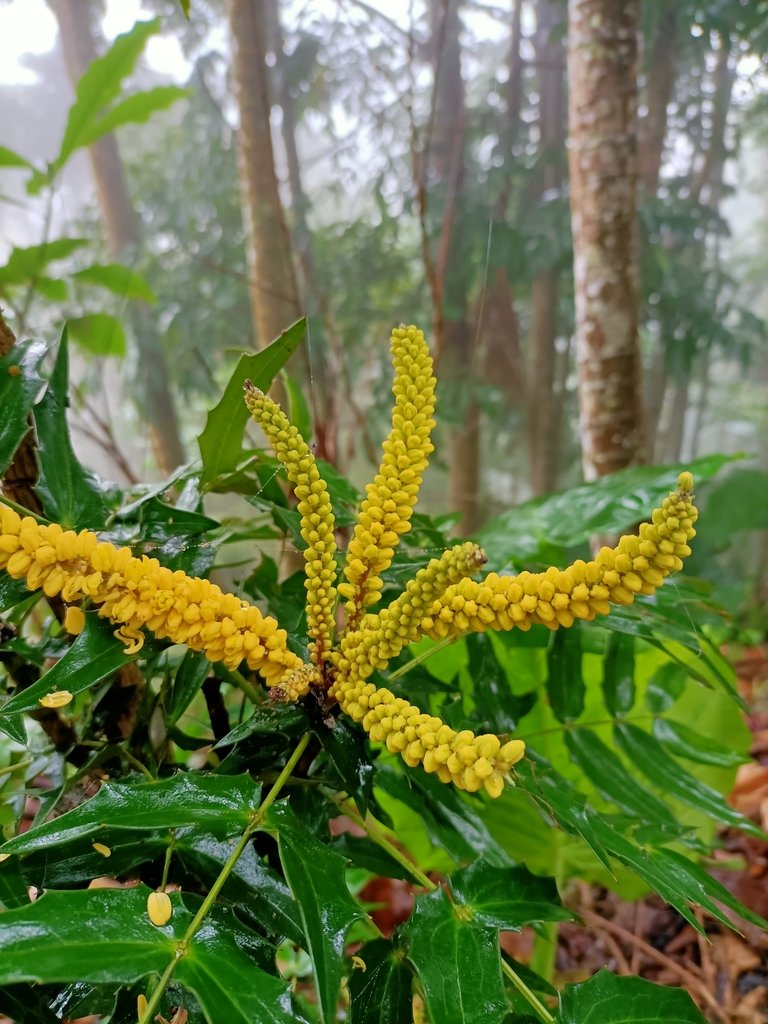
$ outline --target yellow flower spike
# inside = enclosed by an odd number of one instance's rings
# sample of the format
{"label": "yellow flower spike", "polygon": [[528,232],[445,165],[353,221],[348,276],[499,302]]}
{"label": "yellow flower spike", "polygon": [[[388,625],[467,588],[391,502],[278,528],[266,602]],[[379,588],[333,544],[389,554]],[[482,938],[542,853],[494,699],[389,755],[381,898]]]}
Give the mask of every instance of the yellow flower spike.
{"label": "yellow flower spike", "polygon": [[392,331],[391,346],[395,375],[392,391],[395,398],[391,431],[383,446],[382,462],[373,482],[369,484],[348,549],[344,573],[346,582],[339,585],[339,593],[345,598],[348,628],[355,628],[364,611],[378,600],[382,584],[380,574],[390,565],[399,537],[410,529],[410,520],[428,458],[434,449],[429,439],[433,425],[435,379],[432,372],[432,361],[423,333],[414,326],[402,326]]}
{"label": "yellow flower spike", "polygon": [[691,553],[688,543],[695,535],[694,523],[699,515],[692,498],[693,479],[691,473],[682,473],[678,480],[678,486],[653,513],[651,522],[640,525],[639,535],[622,536],[615,548],[604,547],[591,562],[579,560],[561,572],[521,573],[516,576],[502,576],[492,573],[478,583],[467,580],[449,587],[441,598],[435,600],[420,625],[423,633],[434,638],[453,636],[476,630],[465,611],[468,602],[490,630],[529,629],[532,623],[540,623],[552,628],[571,625],[575,618],[588,620],[609,613],[611,604],[631,604],[637,593],[651,594],[662,584],[666,576],[682,567],[682,559]]}
{"label": "yellow flower spike", "polygon": [[334,626],[336,563],[334,559],[336,545],[334,536],[335,522],[327,486],[321,478],[311,450],[277,403],[247,381],[245,385],[245,401],[251,415],[265,433],[294,488],[301,517],[301,534],[307,546],[304,551],[306,566],[307,613],[308,633],[312,641],[311,656],[314,663],[320,665],[326,661],[331,649]]}
{"label": "yellow flower spike", "polygon": [[[342,636],[335,664],[349,678],[365,678],[380,664],[381,666],[398,655],[403,648],[421,638],[421,621],[430,611],[435,601],[453,584],[458,584],[477,571],[487,560],[483,549],[470,541],[448,549],[438,558],[433,559],[408,582],[404,593],[378,614],[365,616],[356,630]],[[473,624],[479,632],[485,628],[484,622],[471,608]]]}
{"label": "yellow flower spike", "polygon": [[[233,670],[244,660],[250,669],[259,672],[270,685],[277,685],[282,675],[303,665],[300,658],[287,649],[287,636],[274,619],[232,594],[225,594],[213,583],[162,567],[156,559],[133,557],[129,549],[102,542],[90,531],[64,531],[58,526],[41,526],[29,517],[21,519],[11,510],[0,505],[2,533],[0,537],[0,570],[5,569],[13,578],[24,579],[29,590],[44,588],[49,597],[60,594],[67,603],[88,596],[100,615],[119,627],[117,634],[126,645],[126,653],[137,653],[144,641],[143,628],[161,639],[167,639],[203,653],[211,662],[220,661]],[[61,707],[65,702],[61,691],[41,699],[57,703],[42,705]],[[35,556],[43,548],[43,566]],[[49,548],[56,553],[51,562]]]}
{"label": "yellow flower spike", "polygon": [[[83,610],[78,606],[72,606],[67,608],[64,620],[64,627],[67,632],[73,635],[79,635],[83,630],[85,623],[85,618]],[[63,577],[61,581],[63,586]]]}
{"label": "yellow flower spike", "polygon": [[148,916],[152,924],[158,927],[162,927],[168,923],[172,916],[173,912],[171,901],[167,893],[163,892],[153,892],[149,894],[147,901],[147,910]]}
{"label": "yellow flower spike", "polygon": [[311,686],[322,686],[322,675],[315,665],[301,665],[300,667],[283,676],[279,683],[270,690],[270,696],[273,700],[281,702],[297,702],[309,693]]}
{"label": "yellow flower spike", "polygon": [[73,694],[67,690],[61,690],[59,691],[54,691],[41,697],[38,702],[43,708],[55,709],[66,706],[72,702],[73,698]]}

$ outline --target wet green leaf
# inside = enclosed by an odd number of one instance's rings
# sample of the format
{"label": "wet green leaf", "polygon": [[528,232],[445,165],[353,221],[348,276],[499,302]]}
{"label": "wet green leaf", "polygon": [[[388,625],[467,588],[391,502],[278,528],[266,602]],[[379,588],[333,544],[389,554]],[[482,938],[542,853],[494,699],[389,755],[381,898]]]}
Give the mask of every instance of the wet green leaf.
{"label": "wet green leaf", "polygon": [[736,767],[750,758],[731,749],[699,733],[680,722],[665,718],[656,718],[653,727],[653,735],[669,753],[696,763],[724,767]]}
{"label": "wet green leaf", "polygon": [[611,631],[607,639],[603,665],[602,691],[606,708],[612,716],[622,713],[626,713],[633,707],[635,699],[635,688],[634,675],[635,669],[634,646],[634,637]]}
{"label": "wet green leaf", "polygon": [[706,1024],[705,1019],[687,992],[676,988],[661,986],[637,977],[618,977],[604,969],[587,981],[579,984],[566,986],[561,997],[560,1013],[557,1019],[560,1024]]}
{"label": "wet green leaf", "polygon": [[95,796],[85,803],[10,840],[1,848],[2,852],[21,852],[59,845],[80,837],[97,833],[103,828],[151,830],[195,825],[221,837],[236,835],[243,831],[248,822],[250,813],[258,806],[260,788],[246,775],[238,776],[208,775],[179,772],[169,778],[154,782],[105,782]]}
{"label": "wet green leaf", "polygon": [[292,892],[299,905],[307,950],[313,963],[317,993],[323,1020],[328,1024],[336,1020],[337,1000],[343,972],[343,962],[346,934],[353,922],[366,915],[348,891],[345,876],[345,861],[341,856],[306,832],[295,827],[296,820],[284,803],[271,808],[267,824],[276,829],[283,869]]}
{"label": "wet green leaf", "polygon": [[0,357],[0,408],[3,412],[0,418],[0,475],[8,467],[22,439],[30,428],[28,417],[43,382],[38,370],[47,348],[42,342],[28,341],[15,345],[8,354]]}
{"label": "wet green leaf", "polygon": [[554,879],[535,875],[523,865],[508,867],[497,867],[481,859],[471,865],[451,874],[448,882],[456,903],[468,908],[474,917],[490,927],[509,930],[540,921],[555,921],[570,920],[573,915],[562,906]]}
{"label": "wet green leaf", "polygon": [[51,519],[66,528],[80,529],[102,527],[106,517],[108,508],[103,489],[93,474],[84,469],[76,457],[71,443],[66,415],[68,386],[68,334],[64,329],[55,365],[45,394],[35,408],[34,416],[38,439],[38,450],[40,473],[36,489],[42,501],[45,513]]}
{"label": "wet green leaf", "polygon": [[303,318],[291,326],[275,341],[260,352],[242,355],[220,401],[208,414],[205,428],[198,438],[203,465],[201,483],[202,487],[210,487],[218,477],[235,470],[243,457],[243,436],[249,416],[243,397],[243,383],[247,379],[263,391],[268,390],[274,378],[303,340],[307,321]]}
{"label": "wet green leaf", "polygon": [[351,1024],[394,1024],[412,1020],[411,1000],[412,974],[401,953],[386,939],[377,939],[364,945],[356,956],[365,963],[365,969],[354,968],[348,982],[351,999]]}
{"label": "wet green leaf", "polygon": [[585,687],[582,672],[582,658],[580,626],[576,621],[572,628],[567,630],[559,629],[552,633],[547,658],[548,669],[547,692],[553,712],[560,721],[565,722],[579,717],[584,709]]}

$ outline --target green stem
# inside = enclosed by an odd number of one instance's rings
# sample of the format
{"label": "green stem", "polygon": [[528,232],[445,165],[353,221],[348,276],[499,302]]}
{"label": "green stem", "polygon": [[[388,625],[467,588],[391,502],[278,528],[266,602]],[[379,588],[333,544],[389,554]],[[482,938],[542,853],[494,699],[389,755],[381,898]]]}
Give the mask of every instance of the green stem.
{"label": "green stem", "polygon": [[33,764],[33,759],[28,759],[11,764],[6,766],[0,767],[0,776],[7,774],[11,774],[17,770],[25,768]]}
{"label": "green stem", "polygon": [[175,832],[173,829],[170,834],[170,841],[165,856],[162,877],[159,891],[164,892],[168,881],[171,860],[173,851],[175,844]]}
{"label": "green stem", "polygon": [[30,517],[43,524],[50,524],[50,520],[28,509],[9,498],[4,494],[0,494],[0,503],[9,507],[18,513],[21,517]]}
{"label": "green stem", "polygon": [[[343,797],[331,797],[349,818],[365,830],[369,837],[399,863],[429,891],[434,891],[438,886],[422,870],[412,863],[394,842],[389,838],[383,825],[369,813],[364,819],[351,802]],[[509,964],[502,959],[502,970],[509,980],[546,1024],[552,1024],[555,1018]]]}
{"label": "green stem", "polygon": [[454,636],[450,636],[442,639],[426,650],[416,655],[412,659],[390,673],[388,677],[391,682],[401,677],[425,661],[434,654],[457,641],[458,637]]}
{"label": "green stem", "polygon": [[157,781],[148,768],[134,755],[126,747],[122,747],[122,753],[125,758],[131,765],[139,770],[149,781],[153,783]]}
{"label": "green stem", "polygon": [[167,966],[151,996],[140,1024],[151,1024],[178,961],[188,950],[188,945],[201,926],[241,856],[247,847],[253,833],[259,829],[267,812],[277,798],[309,743],[311,733],[305,733],[259,808],[252,814],[248,825],[220,872],[183,936],[177,943],[174,959]]}

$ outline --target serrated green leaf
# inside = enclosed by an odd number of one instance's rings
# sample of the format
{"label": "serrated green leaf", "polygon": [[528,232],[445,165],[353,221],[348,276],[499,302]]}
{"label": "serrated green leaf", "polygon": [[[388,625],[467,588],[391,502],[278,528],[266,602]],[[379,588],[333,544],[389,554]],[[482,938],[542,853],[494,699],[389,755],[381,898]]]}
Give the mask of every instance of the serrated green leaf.
{"label": "serrated green leaf", "polygon": [[264,391],[268,390],[274,378],[304,338],[307,320],[303,318],[290,327],[275,341],[258,353],[242,355],[220,401],[208,414],[205,428],[198,438],[203,465],[200,486],[209,487],[220,475],[234,471],[243,456],[243,438],[246,424],[249,417],[243,398],[243,382],[249,378],[256,387]]}
{"label": "serrated green leaf", "polygon": [[581,837],[604,866],[610,871],[610,864],[607,853],[594,828],[592,812],[587,813],[587,800],[565,778],[558,773],[539,755],[534,759],[530,758],[522,761],[514,768],[520,786],[543,812],[568,832]]}
{"label": "serrated green leaf", "polygon": [[365,963],[365,969],[355,969],[350,976],[348,984],[351,997],[350,1016],[351,1024],[394,1024],[412,1020],[412,975],[401,953],[386,939],[377,939],[364,945],[356,955]]}
{"label": "serrated green leaf", "polygon": [[85,615],[85,625],[83,630],[60,660],[34,683],[8,700],[0,709],[1,718],[38,709],[40,698],[56,690],[67,690],[74,695],[83,691],[116,672],[133,659],[125,655],[125,645],[113,635],[113,627],[92,612]]}
{"label": "serrated green leaf", "polygon": [[15,345],[8,354],[0,357],[0,408],[2,412],[0,419],[0,476],[10,463],[22,439],[30,428],[28,417],[43,381],[38,372],[47,347],[41,342],[26,341]]}
{"label": "serrated green leaf", "polygon": [[507,1011],[508,1005],[502,977],[497,929],[475,919],[468,909],[453,903],[443,888],[417,896],[413,913],[400,930],[408,958],[419,975],[430,1024],[499,1024]]}
{"label": "serrated green leaf", "polygon": [[101,287],[122,298],[152,303],[156,302],[156,296],[142,274],[122,264],[93,264],[71,275],[72,279],[87,284]]}
{"label": "serrated green leaf", "polygon": [[7,611],[24,600],[30,597],[30,593],[27,589],[23,580],[16,580],[9,576],[4,572],[0,572],[0,612]]}
{"label": "serrated green leaf", "polygon": [[354,866],[362,868],[377,876],[400,879],[421,884],[421,880],[414,875],[402,864],[391,856],[377,844],[373,842],[366,836],[358,836],[347,833],[342,833],[333,839],[332,848]]}
{"label": "serrated green leaf", "polygon": [[636,781],[616,754],[593,732],[587,729],[574,729],[565,733],[565,741],[572,758],[602,795],[622,809],[644,820],[667,827],[676,823],[675,817],[669,808]]}
{"label": "serrated green leaf", "polygon": [[252,716],[244,722],[237,726],[226,736],[216,744],[217,747],[228,746],[238,743],[252,736],[260,737],[274,735],[280,735],[290,738],[301,734],[307,730],[308,718],[304,709],[289,703],[274,703],[256,707]]}
{"label": "serrated green leaf", "polygon": [[572,919],[572,914],[562,906],[554,879],[534,875],[523,865],[508,867],[496,867],[481,859],[469,866],[451,874],[448,882],[456,903],[468,908],[474,917],[490,927],[513,930],[538,921],[560,921]]}
{"label": "serrated green leaf", "polygon": [[67,326],[70,338],[83,350],[97,356],[106,357],[120,357],[126,355],[127,343],[124,329],[120,321],[112,315],[101,313],[95,313],[68,319]]}
{"label": "serrated green leaf", "polygon": [[[288,938],[296,944],[303,944],[303,934],[298,905],[281,877],[259,859],[253,846],[249,845],[241,856],[222,890],[222,896],[253,918],[271,935]],[[231,841],[221,840],[212,835],[203,833],[197,827],[178,831],[174,843],[174,857],[178,857],[186,869],[209,885],[213,883],[232,852]]]}
{"label": "serrated green leaf", "polygon": [[569,630],[558,629],[552,633],[547,656],[548,671],[547,692],[553,712],[560,722],[570,721],[580,716],[584,708],[585,688],[582,672],[582,660],[580,624],[576,621]]}
{"label": "serrated green leaf", "polygon": [[628,723],[617,723],[614,730],[617,743],[631,762],[660,790],[705,813],[719,823],[732,826],[754,836],[765,839],[765,833],[746,817],[733,809],[717,791],[710,788],[682,767],[653,736]]}
{"label": "serrated green leaf", "polygon": [[14,247],[6,263],[0,267],[0,285],[10,285],[27,284],[36,280],[50,263],[65,259],[80,248],[90,244],[90,239],[73,237],[56,239],[37,245],[25,247]]}
{"label": "serrated green leaf", "polygon": [[362,730],[341,719],[331,729],[320,722],[315,729],[316,734],[320,740],[338,777],[338,789],[345,791],[353,798],[361,814],[365,816],[371,799],[375,771],[370,759],[365,735]]}
{"label": "serrated green leaf", "polygon": [[634,646],[634,638],[620,633],[610,632],[607,639],[603,665],[602,693],[606,707],[612,716],[622,713],[626,713],[633,707],[635,699],[635,690],[634,675],[635,669]]}
{"label": "serrated green leaf", "polygon": [[254,955],[263,959],[264,942],[223,908],[212,908],[203,927],[186,945],[180,956],[177,947],[193,919],[186,902],[199,906],[197,899],[172,894],[173,915],[168,924],[159,929],[150,923],[145,905],[150,891],[144,885],[134,889],[85,890],[64,892],[48,891],[33,904],[4,913],[0,937],[0,984],[84,981],[96,984],[126,984],[159,972],[176,960],[174,979],[195,994],[211,1024],[219,1024],[223,1012],[228,1024],[296,1024],[288,985],[259,967]]}
{"label": "serrated green leaf", "polygon": [[133,94],[118,102],[100,117],[83,130],[78,143],[78,148],[91,145],[106,135],[127,124],[137,124],[144,123],[155,113],[168,108],[181,99],[189,96],[189,90],[178,86],[160,86]]}
{"label": "serrated green leaf", "polygon": [[749,760],[748,756],[739,753],[720,744],[708,737],[704,736],[680,722],[665,718],[656,718],[653,725],[653,735],[669,753],[696,763],[724,767],[736,767]]}
{"label": "serrated green leaf", "polygon": [[618,977],[604,969],[587,981],[574,985],[566,985],[561,997],[560,1012],[557,1019],[560,1024],[707,1024],[705,1019],[687,992],[681,989],[661,986],[637,977]]}
{"label": "serrated green leaf", "polygon": [[93,474],[84,469],[76,457],[71,443],[66,415],[68,383],[68,337],[66,327],[62,335],[54,369],[44,396],[35,407],[34,416],[38,439],[38,452],[40,472],[36,488],[47,516],[65,528],[102,527],[108,508],[102,489]]}
{"label": "serrated green leaf", "polygon": [[323,1020],[328,1024],[336,1020],[337,1000],[343,972],[343,962],[346,934],[353,922],[366,915],[350,894],[346,883],[344,858],[306,832],[294,827],[295,819],[286,804],[282,803],[269,810],[268,825],[276,830],[283,869],[292,892],[299,905],[307,950],[313,963],[317,993]]}
{"label": "serrated green leaf", "polygon": [[[152,832],[102,827],[97,835],[89,834],[74,838],[62,845],[46,844],[12,859],[18,862],[28,883],[42,889],[74,888],[105,874],[125,878],[142,866],[162,857],[167,849],[170,841],[169,829],[165,829]],[[111,851],[108,857],[93,846],[96,841]]]}
{"label": "serrated green leaf", "polygon": [[94,834],[103,828],[134,830],[170,829],[194,825],[222,838],[242,833],[248,823],[250,814],[258,806],[260,787],[246,774],[241,776],[205,775],[180,772],[169,778],[154,782],[108,782],[87,802],[10,840],[0,848],[3,853],[19,853],[63,844],[77,838]]}

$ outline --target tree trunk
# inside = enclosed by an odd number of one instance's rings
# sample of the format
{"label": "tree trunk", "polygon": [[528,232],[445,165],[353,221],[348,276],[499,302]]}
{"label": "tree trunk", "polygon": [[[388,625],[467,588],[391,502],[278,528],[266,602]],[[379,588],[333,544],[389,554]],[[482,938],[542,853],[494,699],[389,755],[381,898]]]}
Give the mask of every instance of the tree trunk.
{"label": "tree trunk", "polygon": [[[532,291],[532,317],[530,337],[530,360],[528,416],[529,478],[533,494],[540,495],[555,490],[558,476],[558,442],[561,423],[560,405],[554,401],[558,294],[559,288],[558,273],[552,268],[544,268],[535,276]],[[559,7],[550,0],[537,0],[537,28],[534,42],[537,68],[539,100],[539,162],[543,165],[540,177],[539,202],[546,201],[547,193],[562,186],[562,162],[565,146],[564,46],[555,36],[561,16]]]}
{"label": "tree trunk", "polygon": [[638,167],[639,177],[644,193],[649,196],[654,196],[658,189],[668,122],[668,107],[673,95],[676,73],[675,62],[680,10],[678,0],[658,0],[653,9],[656,20],[647,56],[644,62],[644,73],[645,81],[644,96],[645,116],[638,121]]}
{"label": "tree trunk", "polygon": [[441,228],[435,259],[436,288],[433,292],[433,312],[436,352],[440,360],[443,389],[461,416],[461,426],[454,430],[450,439],[450,497],[452,510],[460,513],[459,530],[466,535],[473,532],[480,524],[480,443],[480,414],[475,393],[473,349],[467,315],[467,275],[462,243],[464,152],[466,129],[466,106],[461,64],[459,0],[429,0],[434,81],[431,135],[427,140],[432,183],[441,195]]}
{"label": "tree trunk", "polygon": [[302,314],[292,256],[290,240],[276,173],[270,121],[271,106],[267,76],[264,13],[260,0],[229,0],[229,21],[232,46],[232,73],[239,114],[238,148],[242,201],[246,230],[250,296],[254,328],[258,347],[266,346]]}
{"label": "tree trunk", "polygon": [[576,349],[578,370],[583,471],[588,481],[642,461],[643,454],[638,333],[638,273],[636,235],[637,156],[636,152],[637,50],[639,0],[570,0],[568,48],[571,208],[574,254],[574,276],[576,315]]}
{"label": "tree trunk", "polygon": [[[170,473],[185,461],[161,338],[150,312],[145,305],[138,307],[136,340],[139,352],[140,384],[144,399],[138,402],[140,410],[146,417],[155,459],[163,473]],[[139,223],[130,198],[116,138],[110,134],[96,142],[88,149],[104,230],[111,255],[116,259],[130,260],[140,246],[141,236]],[[68,75],[74,87],[98,54],[92,20],[92,7],[89,0],[47,0],[58,21],[63,52]]]}

